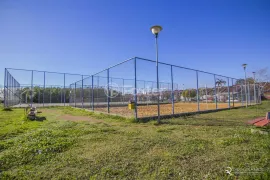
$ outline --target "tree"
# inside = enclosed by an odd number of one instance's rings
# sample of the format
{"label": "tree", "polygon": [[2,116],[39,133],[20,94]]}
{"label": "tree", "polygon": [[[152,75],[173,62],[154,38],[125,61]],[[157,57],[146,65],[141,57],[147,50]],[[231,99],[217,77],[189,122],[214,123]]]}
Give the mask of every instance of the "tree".
{"label": "tree", "polygon": [[222,79],[217,79],[216,82],[215,82],[218,87],[218,94],[220,91],[220,87],[221,87],[226,84],[226,81]]}
{"label": "tree", "polygon": [[[222,79],[217,79],[216,82],[215,82],[218,87],[218,93],[217,94],[221,93],[220,92],[220,87],[221,87],[226,84],[226,81]],[[220,101],[220,98],[219,99]]]}
{"label": "tree", "polygon": [[[236,85],[240,85],[243,84],[244,86],[245,82],[245,79],[239,79],[238,80],[237,79],[235,83]],[[254,84],[254,78],[250,77],[247,78],[247,83],[252,84]]]}
{"label": "tree", "polygon": [[262,82],[266,83],[270,81],[270,77],[267,66],[266,68],[261,69],[257,71],[256,72],[256,77],[255,75],[256,82]]}
{"label": "tree", "polygon": [[[268,88],[267,87],[270,81],[270,77],[269,75],[268,68],[266,67],[261,69],[260,69],[256,71],[255,72],[255,79],[256,83],[258,83],[261,91],[263,94],[263,92],[268,90]],[[254,84],[254,77],[248,77],[247,79],[247,83],[252,84]],[[243,84],[244,86],[245,82],[245,79],[240,79],[236,81],[236,84],[239,85]]]}
{"label": "tree", "polygon": [[189,101],[192,97],[193,99],[196,95],[196,90],[192,89],[191,90],[187,90],[183,91],[182,95],[185,99],[186,101],[186,97]]}
{"label": "tree", "polygon": [[216,84],[218,87],[222,87],[221,86],[226,84],[226,81],[222,79],[218,79],[216,80]]}
{"label": "tree", "polygon": [[256,72],[255,77],[257,84],[258,82],[262,93],[265,91],[269,91],[269,87],[270,77],[267,66],[266,68],[263,68],[257,71]]}
{"label": "tree", "polygon": [[164,100],[168,100],[171,99],[171,92],[167,90],[163,91],[161,91],[160,95],[161,93],[162,103]]}

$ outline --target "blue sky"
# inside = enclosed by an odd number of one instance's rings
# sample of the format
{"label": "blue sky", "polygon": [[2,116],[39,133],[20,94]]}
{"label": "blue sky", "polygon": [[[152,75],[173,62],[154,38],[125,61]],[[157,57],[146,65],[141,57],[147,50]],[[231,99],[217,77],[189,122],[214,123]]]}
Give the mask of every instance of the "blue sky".
{"label": "blue sky", "polygon": [[[159,24],[164,28],[159,37],[159,55],[160,61],[238,78],[243,77],[242,63],[248,63],[248,74],[255,70],[270,66],[270,0],[220,0],[162,1],[138,0],[134,1],[120,0],[111,1],[97,0],[46,0],[41,1],[31,0],[14,1],[0,0],[0,84],[3,84],[4,67],[7,67],[87,74],[91,74],[134,56],[155,59],[155,49],[154,38],[150,31],[152,25]],[[138,74],[138,79],[145,79],[154,80],[155,70],[154,64],[146,63],[139,65]],[[122,76],[127,78],[133,76],[132,64],[113,70],[112,76]],[[167,81],[169,76],[169,70],[163,70],[160,74],[160,81]],[[29,74],[20,74],[16,78],[29,81]],[[191,76],[185,74],[186,80]],[[192,74],[192,79],[196,75]]]}

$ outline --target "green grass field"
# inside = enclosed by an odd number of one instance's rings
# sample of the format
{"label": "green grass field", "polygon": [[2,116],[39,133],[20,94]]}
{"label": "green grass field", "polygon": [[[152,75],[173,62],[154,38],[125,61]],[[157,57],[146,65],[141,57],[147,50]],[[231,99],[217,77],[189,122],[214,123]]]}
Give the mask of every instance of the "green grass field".
{"label": "green grass field", "polygon": [[[163,120],[159,126],[153,121],[142,123],[137,123],[118,117],[110,117],[106,115],[98,115],[82,110],[67,107],[55,108],[40,108],[39,121],[26,120],[23,109],[14,109],[10,111],[0,110],[0,179],[237,179],[270,179],[270,141],[269,128],[257,128],[244,124],[249,120],[259,116],[264,116],[266,112],[270,110],[270,101],[256,107],[243,108],[200,115]],[[231,169],[231,176],[224,171]]]}

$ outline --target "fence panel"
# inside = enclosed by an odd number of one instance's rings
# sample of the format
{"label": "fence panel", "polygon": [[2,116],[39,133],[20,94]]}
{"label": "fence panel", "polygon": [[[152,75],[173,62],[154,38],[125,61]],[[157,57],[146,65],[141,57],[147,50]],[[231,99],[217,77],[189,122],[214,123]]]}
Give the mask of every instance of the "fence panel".
{"label": "fence panel", "polygon": [[[98,111],[128,117],[142,118],[145,117],[153,117],[183,113],[195,112],[235,107],[249,105],[253,105],[260,102],[260,90],[259,85],[247,84],[241,80],[236,79],[201,71],[160,62],[157,70],[157,65],[155,61],[141,58],[132,58],[93,75],[86,75],[29,70],[5,69],[4,90],[5,106],[24,107],[28,106],[29,104],[40,107],[47,106],[70,106],[90,109],[94,111]],[[128,106],[130,103],[135,104],[135,108]]]}
{"label": "fence panel", "polygon": [[64,73],[63,76],[64,87],[63,85],[64,93],[64,104],[65,106],[67,102],[70,106],[71,106],[75,107],[81,103],[81,100],[78,101],[80,101],[79,103],[75,103],[79,100],[76,99],[80,97],[75,95],[78,94],[79,90],[77,89],[80,88],[75,86],[79,84],[81,84],[77,82],[82,80],[82,77],[89,77],[87,76],[80,75],[78,74],[74,74]]}
{"label": "fence panel", "polygon": [[75,83],[72,84],[70,84],[69,89],[70,89],[69,96],[69,106],[77,107],[76,106],[75,101],[76,103],[75,98],[76,100],[75,93]]}
{"label": "fence panel", "polygon": [[[28,106],[33,105],[37,107],[50,106],[65,106],[69,100],[69,96],[70,92],[68,83],[74,82],[77,76],[66,73],[49,72],[43,71],[31,70],[11,69],[7,69],[5,74],[6,74],[6,84],[5,88],[7,92],[5,93],[7,97],[5,106],[24,107]],[[76,75],[81,77],[83,75]],[[73,79],[69,77],[74,76]],[[16,95],[16,101],[14,100]],[[16,94],[15,91],[15,86],[16,88]]]}
{"label": "fence panel", "polygon": [[[25,103],[21,101],[21,96],[23,89],[22,89],[25,85],[22,84],[27,84],[27,82],[31,82],[32,72],[33,71],[16,71],[11,69],[7,69],[7,79],[6,90],[7,88],[6,94],[7,92],[6,98],[7,102],[6,106],[10,106],[21,107],[21,103]],[[28,91],[27,95],[26,93],[26,100],[28,97],[28,103],[31,103],[30,94],[31,91]],[[17,89],[15,94],[14,90],[14,81],[18,82],[17,83]],[[30,88],[29,88],[30,90],[32,89]],[[13,100],[16,99],[16,101]]]}
{"label": "fence panel", "polygon": [[200,111],[214,110],[217,109],[216,92],[217,90],[215,84],[215,79],[213,74],[203,73],[204,72],[199,72],[198,78],[199,80],[199,99]]}
{"label": "fence panel", "polygon": [[107,92],[107,70],[104,71],[99,73],[93,76],[94,95],[94,110],[97,111],[108,113],[109,113],[109,99],[106,94]]}
{"label": "fence panel", "polygon": [[160,115],[172,115],[174,112],[174,105],[172,95],[172,90],[173,92],[172,85],[172,76],[173,70],[171,66],[169,65],[159,64],[159,89],[160,95],[159,97],[160,101],[159,100],[160,106]]}
{"label": "fence panel", "polygon": [[156,73],[157,75],[156,63],[154,62],[146,61],[139,58],[137,58],[137,87],[138,91],[137,92],[137,100],[138,105],[137,110],[138,118],[143,117],[150,117],[157,116],[158,114],[158,99],[159,97],[157,89],[157,82]]}
{"label": "fence panel", "polygon": [[6,70],[5,73],[5,86],[4,91],[6,94],[5,93],[5,98],[6,102],[5,103],[6,106],[13,106],[19,104],[19,95],[20,85],[18,81],[14,78],[8,70]]}
{"label": "fence panel", "polygon": [[215,82],[217,91],[216,95],[217,103],[217,108],[219,109],[230,108],[230,91],[229,86],[230,88],[230,83],[229,78],[217,75],[216,76],[216,81]]}
{"label": "fence panel", "polygon": [[107,79],[106,88],[105,90],[106,94],[109,98],[109,110],[110,114],[115,114],[127,117],[134,117],[135,115],[135,109],[129,109],[127,105],[131,102],[135,103],[135,70],[137,62],[137,59],[135,62],[135,59],[131,59],[131,60],[121,64],[115,66],[108,69],[107,72]]}
{"label": "fence panel", "polygon": [[176,90],[174,90],[175,101],[174,106],[174,113],[177,114],[181,113],[194,112],[198,111],[197,96],[197,83],[196,85],[197,80],[196,71],[186,69],[177,67],[173,67],[173,76],[174,84],[178,84],[176,86]]}

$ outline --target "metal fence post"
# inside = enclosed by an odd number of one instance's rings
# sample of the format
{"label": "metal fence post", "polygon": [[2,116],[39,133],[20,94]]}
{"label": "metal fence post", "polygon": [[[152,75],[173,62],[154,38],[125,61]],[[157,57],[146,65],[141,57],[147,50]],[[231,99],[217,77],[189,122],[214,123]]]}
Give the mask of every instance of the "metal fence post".
{"label": "metal fence post", "polygon": [[13,95],[14,97],[13,92],[13,77],[11,77],[11,105],[13,105]]}
{"label": "metal fence post", "polygon": [[44,72],[44,78],[43,91],[43,108],[44,106],[44,99],[45,87],[45,70]]}
{"label": "metal fence post", "polygon": [[137,69],[136,58],[135,56],[134,63],[134,74],[135,78],[134,85],[135,89],[134,90],[134,94],[135,106],[134,113],[136,122],[137,120]]}
{"label": "metal fence post", "polygon": [[[21,91],[21,86],[19,82],[18,84],[18,89],[20,93]],[[21,105],[20,100],[21,102],[20,95],[19,97],[19,102]]]}
{"label": "metal fence post", "polygon": [[250,85],[248,81],[248,105],[250,105],[250,99],[251,101],[250,96]]}
{"label": "metal fence post", "polygon": [[66,99],[66,94],[65,81],[65,72],[64,75],[64,105],[65,107]]}
{"label": "metal fence post", "polygon": [[92,100],[92,111],[94,111],[94,81],[93,74],[91,78],[92,80],[92,95],[91,100],[92,98],[91,102]]}
{"label": "metal fence post", "polygon": [[52,85],[50,88],[50,105],[51,103],[51,95]]}
{"label": "metal fence post", "polygon": [[9,75],[7,70],[6,75],[6,107],[10,106],[9,105],[9,92],[8,88],[9,84]]}
{"label": "metal fence post", "polygon": [[215,95],[215,99],[216,111],[218,108],[217,100],[217,96],[216,83],[216,76],[214,73],[214,89]]}
{"label": "metal fence post", "polygon": [[17,85],[17,81],[14,79],[14,105],[15,105],[17,101],[16,90]]}
{"label": "metal fence post", "polygon": [[14,87],[15,81],[14,83],[14,78],[12,76],[12,105],[14,105]]}
{"label": "metal fence post", "polygon": [[32,69],[31,82],[31,108],[33,104],[33,71]]}
{"label": "metal fence post", "polygon": [[234,82],[232,78],[232,92],[233,104],[233,108],[235,106],[234,101],[235,100],[234,97]]}
{"label": "metal fence post", "polygon": [[76,107],[76,82],[73,84],[75,85],[74,94],[74,107]]}
{"label": "metal fence post", "polygon": [[248,105],[248,96],[247,83],[245,78],[245,98],[246,108]]}
{"label": "metal fence post", "polygon": [[62,98],[62,93],[63,95],[62,90],[62,88],[60,86],[60,101],[62,106],[63,99]]}
{"label": "metal fence post", "polygon": [[199,98],[199,81],[198,77],[199,79],[198,75],[198,71],[196,71],[196,75],[197,85],[197,92],[196,90],[197,94],[197,110],[200,111],[200,107]]}
{"label": "metal fence post", "polygon": [[84,91],[83,93],[84,89],[83,76],[82,74],[82,83],[81,94],[82,108],[84,108]]}
{"label": "metal fence post", "polygon": [[254,104],[257,104],[256,89],[256,84],[254,80]]}
{"label": "metal fence post", "polygon": [[208,89],[207,84],[205,84],[205,90],[206,98],[207,110],[209,109],[208,102],[208,94],[207,87]]}
{"label": "metal fence post", "polygon": [[71,89],[72,85],[71,83],[69,86],[69,106],[71,106],[71,91],[72,87]]}
{"label": "metal fence post", "polygon": [[157,91],[158,97],[157,99],[158,103],[158,118],[157,122],[160,123],[160,97],[159,82],[159,66],[158,57],[157,38],[156,39],[156,45],[157,53],[156,57],[157,55],[156,68],[156,73],[157,85],[157,89],[158,93]]}
{"label": "metal fence post", "polygon": [[39,90],[38,99],[38,104],[40,104],[40,86],[38,86]]}
{"label": "metal fence post", "polygon": [[97,88],[98,86],[97,95],[97,103],[99,103],[100,102],[99,93],[100,88],[99,83],[99,76],[97,76]]}
{"label": "metal fence post", "polygon": [[260,105],[261,101],[261,88],[259,82],[258,84],[258,88],[257,86],[258,90],[258,95],[257,93],[258,99],[257,100]]}
{"label": "metal fence post", "polygon": [[11,82],[11,76],[9,72],[8,75],[8,88],[9,86],[8,93],[8,97],[9,101],[8,104],[9,106],[13,104],[10,104],[11,97],[10,94],[10,90],[11,84],[10,86]]}
{"label": "metal fence post", "polygon": [[107,112],[110,113],[110,90],[109,85],[110,87],[109,82],[110,84],[109,79],[109,69],[107,69]]}
{"label": "metal fence post", "polygon": [[122,102],[124,105],[125,98],[125,94],[124,96],[125,91],[124,87],[125,88],[124,78],[122,81],[123,81],[123,90],[122,94],[123,92],[122,97],[123,95],[122,101],[124,102]]}
{"label": "metal fence post", "polygon": [[242,106],[244,106],[244,102],[243,93],[243,84],[242,82],[240,88],[241,86],[241,98]]}
{"label": "metal fence post", "polygon": [[174,116],[174,85],[173,82],[174,84],[173,77],[173,67],[171,64],[171,94],[172,108],[172,113]]}
{"label": "metal fence post", "polygon": [[228,86],[228,108],[231,108],[230,101],[230,86],[229,82],[230,84],[229,78],[227,78]]}
{"label": "metal fence post", "polygon": [[14,89],[14,79],[11,75],[11,104],[13,107],[14,103],[14,91],[13,93]]}
{"label": "metal fence post", "polygon": [[7,79],[6,81],[7,75],[7,70],[5,67],[4,76],[4,107],[8,107],[6,105],[6,94],[7,96],[6,89],[6,85]]}

